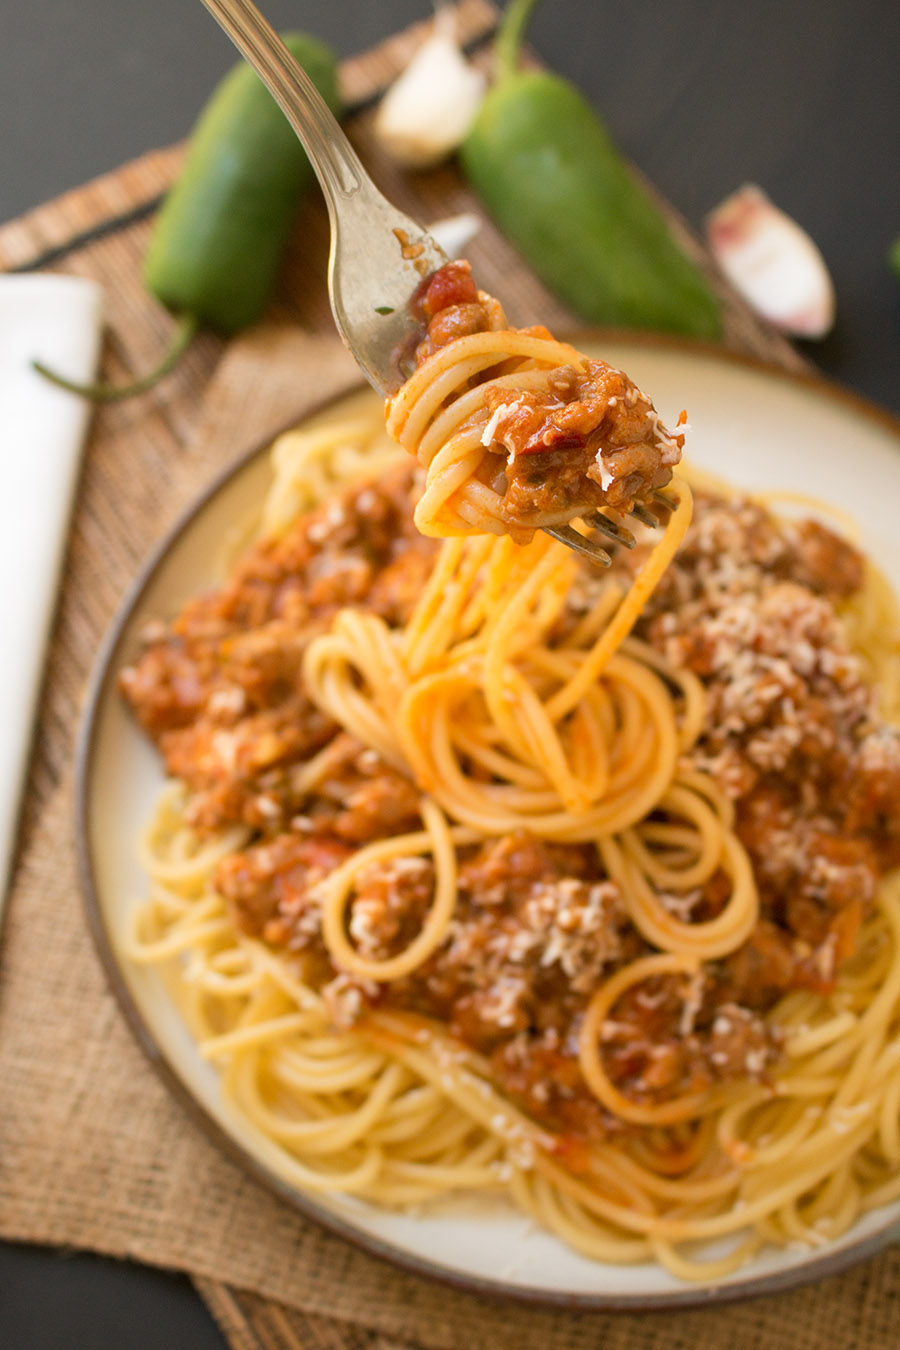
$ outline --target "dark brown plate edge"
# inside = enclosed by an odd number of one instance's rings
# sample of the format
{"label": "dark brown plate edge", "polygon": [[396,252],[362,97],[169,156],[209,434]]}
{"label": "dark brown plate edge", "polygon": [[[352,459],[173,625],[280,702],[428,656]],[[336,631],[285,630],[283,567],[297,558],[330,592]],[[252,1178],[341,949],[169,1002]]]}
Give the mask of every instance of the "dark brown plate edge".
{"label": "dark brown plate edge", "polygon": [[[843,1272],[877,1254],[900,1239],[900,1220],[887,1223],[883,1229],[839,1250],[814,1253],[800,1265],[726,1284],[697,1285],[657,1294],[595,1294],[535,1289],[454,1271],[414,1255],[360,1229],[286,1184],[212,1119],[159,1049],[124,980],[104,921],[89,843],[89,788],[100,709],[111,694],[121,647],[135,612],[172,547],[226,484],[266,451],[280,433],[276,433],[227,463],[179,514],[147,556],[120,603],[99,648],[88,680],[74,751],[74,816],[78,879],[89,929],[110,988],[136,1041],[170,1093],[216,1147],[250,1177],[302,1215],[365,1252],[404,1270],[495,1302],[501,1300],[572,1311],[657,1312],[725,1305],[785,1292]],[[863,396],[814,372],[789,371],[762,358],[697,340],[618,329],[581,329],[565,334],[571,342],[619,342],[642,348],[686,353],[757,372],[839,402],[896,436],[900,452],[900,419]],[[323,412],[364,387],[362,383],[313,405],[284,425],[283,432]]]}

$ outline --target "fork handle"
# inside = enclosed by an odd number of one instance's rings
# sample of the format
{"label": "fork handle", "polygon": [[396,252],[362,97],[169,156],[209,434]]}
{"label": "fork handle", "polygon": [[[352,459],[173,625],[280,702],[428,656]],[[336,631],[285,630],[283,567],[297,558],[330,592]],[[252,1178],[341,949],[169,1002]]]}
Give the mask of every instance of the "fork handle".
{"label": "fork handle", "polygon": [[304,147],[319,179],[332,213],[331,195],[347,199],[357,194],[367,178],[357,155],[341,132],[336,120],[314,84],[251,0],[202,0],[206,7],[257,73],[278,103]]}

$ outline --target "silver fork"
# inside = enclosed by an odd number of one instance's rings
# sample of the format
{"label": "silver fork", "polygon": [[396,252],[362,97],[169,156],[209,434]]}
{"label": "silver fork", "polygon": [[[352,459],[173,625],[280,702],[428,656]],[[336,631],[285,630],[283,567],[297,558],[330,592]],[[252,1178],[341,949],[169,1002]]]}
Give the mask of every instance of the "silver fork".
{"label": "silver fork", "polygon": [[[328,208],[331,230],[328,283],[332,311],[339,334],[369,381],[383,396],[395,392],[408,373],[402,355],[412,353],[422,325],[410,312],[409,301],[422,279],[449,260],[421,224],[399,211],[376,188],[318,90],[251,0],[202,0],[205,5],[273,95],[303,145],[320,182]],[[546,533],[598,565],[610,566],[611,555],[569,525],[546,527]],[[598,511],[585,518],[615,544],[633,548],[635,539],[627,529]],[[645,507],[635,506],[631,513],[647,525],[659,525],[657,517]],[[662,493],[654,498],[667,510],[675,504]]]}

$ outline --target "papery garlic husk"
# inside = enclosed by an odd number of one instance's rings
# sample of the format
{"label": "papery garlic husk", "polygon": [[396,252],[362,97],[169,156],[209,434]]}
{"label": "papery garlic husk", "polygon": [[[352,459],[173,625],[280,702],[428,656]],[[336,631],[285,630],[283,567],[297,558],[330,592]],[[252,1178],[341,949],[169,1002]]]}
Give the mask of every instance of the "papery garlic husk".
{"label": "papery garlic husk", "polygon": [[379,105],[374,124],[374,132],[386,152],[402,166],[410,168],[429,168],[449,156],[464,139],[476,115],[485,94],[486,78],[466,61],[455,38],[455,20],[450,10],[442,9],[438,12],[433,33],[418,50],[405,70],[387,92]]}
{"label": "papery garlic husk", "polygon": [[427,226],[427,230],[434,241],[451,260],[460,258],[466,246],[482,227],[482,219],[475,212],[464,212],[459,214],[438,219]]}
{"label": "papery garlic husk", "polygon": [[805,338],[822,338],[832,329],[835,315],[835,296],[833,284],[822,254],[807,233],[791,217],[774,205],[758,185],[746,184],[727,198],[707,216],[705,227],[709,247],[721,269],[748,303],[784,333]]}

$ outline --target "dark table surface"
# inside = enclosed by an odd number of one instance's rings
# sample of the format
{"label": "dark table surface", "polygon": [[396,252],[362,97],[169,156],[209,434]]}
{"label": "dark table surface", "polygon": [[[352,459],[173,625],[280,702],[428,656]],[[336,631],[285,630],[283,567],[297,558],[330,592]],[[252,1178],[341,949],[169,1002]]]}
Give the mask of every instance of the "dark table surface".
{"label": "dark table surface", "polygon": [[[757,182],[813,235],[828,261],[838,292],[838,322],[830,338],[806,350],[825,374],[900,414],[900,284],[888,270],[884,254],[900,228],[900,6],[893,0],[618,0],[545,0],[531,28],[534,45],[546,63],[578,83],[602,114],[619,144],[693,224],[742,181]],[[197,0],[34,0],[4,7],[0,55],[0,222],[151,149],[183,138],[214,81],[233,59],[232,48]],[[93,1257],[0,1245],[0,1346],[15,1350],[156,1350],[163,1347],[221,1348],[224,1341],[186,1279]],[[309,28],[348,56],[429,12],[428,0],[266,0],[262,7],[276,26]]]}

